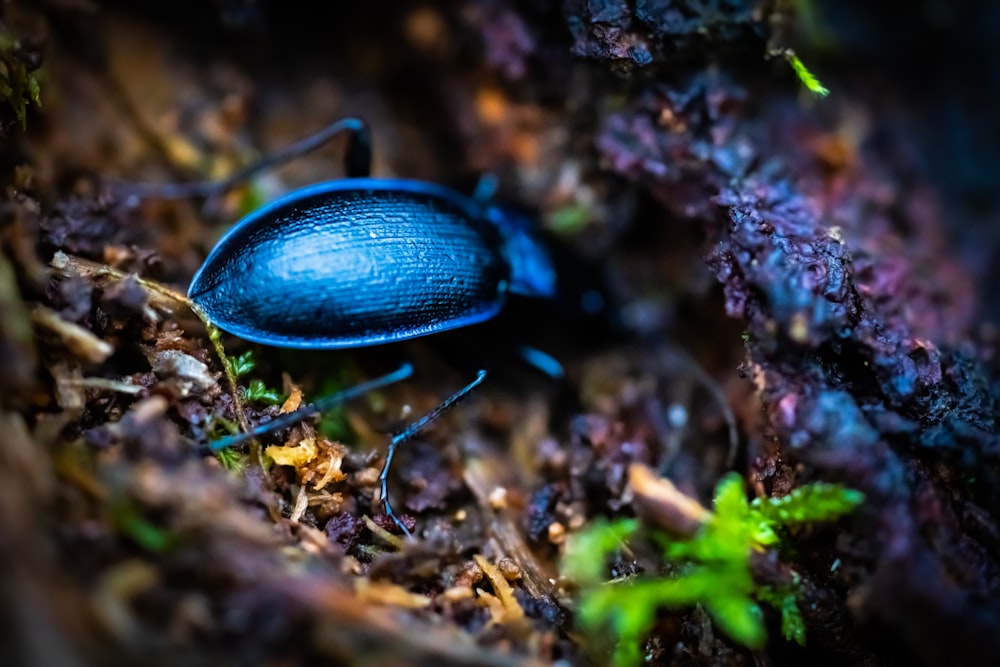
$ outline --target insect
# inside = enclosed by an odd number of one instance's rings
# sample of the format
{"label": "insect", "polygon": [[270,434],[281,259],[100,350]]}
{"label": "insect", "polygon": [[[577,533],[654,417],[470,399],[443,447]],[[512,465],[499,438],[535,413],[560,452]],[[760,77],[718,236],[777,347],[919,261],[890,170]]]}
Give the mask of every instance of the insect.
{"label": "insect", "polygon": [[509,294],[548,299],[557,295],[556,270],[549,253],[520,216],[509,216],[486,200],[464,195],[443,186],[419,181],[369,178],[370,142],[361,121],[346,119],[339,122],[357,136],[347,156],[348,178],[317,184],[293,192],[243,218],[217,243],[192,281],[187,295],[218,327],[241,338],[268,345],[314,349],[350,348],[383,344],[468,326],[493,318],[501,311]]}
{"label": "insect", "polygon": [[[291,427],[305,419],[314,416],[350,400],[407,378],[412,374],[412,365],[406,363],[397,370],[369,381],[358,384],[335,394],[324,397],[302,408],[282,415],[247,432],[221,438],[211,443],[209,450],[215,452],[281,429]],[[378,479],[380,500],[384,511],[407,536],[411,532],[392,509],[388,493],[388,477],[394,455],[399,446],[416,434],[461,400],[486,379],[486,370],[480,370],[474,380],[444,400],[435,408],[392,436]]]}
{"label": "insect", "polygon": [[[560,293],[557,265],[526,217],[509,213],[488,201],[493,189],[481,186],[473,197],[442,186],[414,180],[370,178],[371,140],[367,126],[356,118],[347,118],[223,181],[176,186],[168,195],[213,197],[256,172],[311,150],[343,131],[349,134],[345,160],[346,178],[299,189],[244,217],[223,236],[194,276],[188,292],[189,299],[213,325],[246,340],[279,347],[329,349],[371,346],[433,334],[490,320],[502,311],[509,295],[554,300]],[[388,469],[397,447],[484,381],[484,370],[475,379],[432,411],[392,438],[379,479],[383,510],[406,532],[390,507],[387,492]],[[538,351],[524,346],[521,356],[552,376],[561,372],[557,362]],[[287,425],[288,420],[214,443],[215,450]],[[595,293],[585,293],[579,301],[591,310],[595,305]]]}

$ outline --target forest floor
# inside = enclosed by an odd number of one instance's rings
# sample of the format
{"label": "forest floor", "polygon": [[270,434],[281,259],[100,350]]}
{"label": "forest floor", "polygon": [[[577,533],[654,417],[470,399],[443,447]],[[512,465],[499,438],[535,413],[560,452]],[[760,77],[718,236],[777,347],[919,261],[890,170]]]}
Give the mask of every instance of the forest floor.
{"label": "forest floor", "polygon": [[[3,5],[3,196],[0,213],[0,663],[7,665],[374,665],[628,665],[1000,665],[1000,429],[997,400],[1000,245],[997,10],[984,1],[944,12],[871,8],[862,3],[558,2],[475,1],[337,8],[336,23],[266,2],[132,3],[49,2]],[[296,187],[344,176],[341,139],[212,199],[159,197],[140,186],[220,179],[348,115],[372,127],[375,177],[414,178],[471,193],[484,173],[498,178],[497,200],[529,211],[557,255],[563,296],[596,286],[611,308],[583,317],[568,303],[511,298],[500,316],[483,324],[401,344],[335,351],[288,350],[222,337],[237,388],[182,293],[216,241],[242,215]],[[405,361],[414,375],[259,441],[212,453],[208,443],[399,367]],[[389,494],[411,538],[383,513],[377,486],[389,438],[471,380],[478,368],[489,369],[484,385],[400,447],[390,475]],[[825,99],[807,91],[788,65],[792,46],[831,91]],[[522,345],[544,351],[565,367],[557,381],[523,362]],[[605,586],[567,566],[568,548],[590,538],[583,562]],[[799,524],[781,512],[771,498],[803,503]],[[692,555],[691,538],[716,550]]]}

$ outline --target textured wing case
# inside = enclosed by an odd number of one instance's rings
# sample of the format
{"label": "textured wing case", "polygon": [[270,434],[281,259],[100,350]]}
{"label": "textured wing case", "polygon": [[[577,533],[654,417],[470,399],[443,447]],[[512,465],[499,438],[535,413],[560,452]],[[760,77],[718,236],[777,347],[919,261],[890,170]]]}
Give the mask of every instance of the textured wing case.
{"label": "textured wing case", "polygon": [[220,241],[192,282],[189,295],[220,328],[247,339],[285,347],[330,348],[365,346],[410,338],[479,322],[495,315],[503,305],[509,270],[499,250],[498,231],[474,211],[473,204],[443,188],[410,181],[366,181],[370,187],[320,186],[295,193],[243,219]]}

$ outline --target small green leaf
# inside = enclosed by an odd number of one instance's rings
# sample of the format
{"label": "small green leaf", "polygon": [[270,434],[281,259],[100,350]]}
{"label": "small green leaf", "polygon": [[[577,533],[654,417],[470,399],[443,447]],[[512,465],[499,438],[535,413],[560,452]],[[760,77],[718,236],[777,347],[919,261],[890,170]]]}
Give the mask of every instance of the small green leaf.
{"label": "small green leaf", "polygon": [[0,98],[11,106],[23,130],[26,126],[28,104],[32,103],[36,106],[40,106],[40,85],[34,72],[29,71],[19,54],[20,43],[7,34],[0,25]]}
{"label": "small green leaf", "polygon": [[243,468],[245,464],[244,455],[235,449],[229,448],[225,449],[221,449],[215,452],[216,456],[223,468],[231,472],[240,472]]}
{"label": "small green leaf", "polygon": [[736,595],[728,595],[723,593],[705,600],[705,607],[721,630],[738,642],[752,649],[762,648],[766,642],[766,631],[763,621],[763,615],[758,604],[748,597]]}
{"label": "small green leaf", "polygon": [[113,523],[136,544],[147,551],[154,553],[162,553],[170,549],[175,543],[174,537],[167,531],[155,525],[142,516],[124,499],[114,504],[112,511]]}
{"label": "small green leaf", "polygon": [[261,380],[252,380],[247,388],[244,389],[244,395],[247,401],[269,404],[272,405],[280,404],[283,399],[282,394],[275,390],[268,388]]}
{"label": "small green leaf", "polygon": [[802,646],[806,645],[805,629],[805,625],[796,601],[796,597],[794,593],[787,594],[779,607],[782,618],[782,631],[783,635],[787,640],[795,642]]}
{"label": "small green leaf", "polygon": [[657,603],[655,594],[656,584],[661,582],[647,580],[637,582],[633,581],[600,585],[592,589],[582,600],[577,612],[579,624],[595,639],[594,643],[603,647],[614,646],[612,664],[616,667],[634,667],[641,663],[641,648],[643,640],[655,624]]}
{"label": "small green leaf", "polygon": [[593,585],[606,579],[605,561],[608,555],[622,547],[626,539],[636,532],[639,524],[634,520],[622,520],[611,522],[604,519],[597,519],[582,531],[570,537],[562,564],[563,575],[582,585]]}
{"label": "small green leaf", "polygon": [[787,526],[806,523],[832,521],[852,511],[864,502],[864,493],[835,484],[817,482],[796,489],[787,495],[779,498],[755,499],[752,504],[753,509],[762,519],[775,525]]}
{"label": "small green leaf", "polygon": [[234,358],[230,358],[231,369],[234,376],[238,378],[245,376],[255,368],[256,364],[252,351],[249,350]]}
{"label": "small green leaf", "polygon": [[613,667],[631,667],[642,664],[643,660],[643,656],[641,652],[642,644],[642,637],[626,637],[622,635],[617,643],[613,654],[612,661]]}
{"label": "small green leaf", "polygon": [[551,211],[546,218],[545,223],[546,228],[557,234],[565,236],[573,236],[582,231],[590,219],[590,210],[585,206],[577,204],[565,206]]}
{"label": "small green leaf", "polygon": [[796,595],[799,578],[795,575],[794,584],[778,588],[768,587],[760,587],[757,592],[757,597],[780,611],[782,620],[782,633],[786,640],[795,642],[802,646],[806,644],[805,631],[805,625],[796,601]]}
{"label": "small green leaf", "polygon": [[715,490],[714,507],[716,514],[728,518],[735,518],[744,519],[748,514],[749,508],[742,478],[737,473],[730,473],[722,478],[718,483]]}
{"label": "small green leaf", "polygon": [[247,187],[242,189],[242,194],[238,206],[238,211],[239,215],[244,216],[260,208],[264,205],[273,197],[273,193],[269,193],[266,188],[262,186],[260,181],[255,180]]}
{"label": "small green leaf", "polygon": [[642,644],[654,627],[660,609],[684,609],[701,604],[722,632],[749,648],[760,649],[766,644],[766,632],[759,603],[764,602],[781,611],[783,634],[788,640],[805,644],[805,627],[796,599],[800,585],[797,575],[787,586],[776,590],[754,582],[749,561],[753,551],[779,543],[778,525],[832,520],[857,507],[863,500],[862,494],[836,485],[820,483],[807,485],[780,499],[758,499],[748,503],[743,479],[733,473],[719,480],[715,491],[714,513],[689,539],[681,540],[656,531],[647,537],[662,548],[663,568],[670,575],[661,577],[640,576],[612,584],[601,583],[606,575],[606,559],[623,548],[623,541],[639,534],[643,526],[633,520],[599,520],[571,539],[563,564],[563,573],[578,583],[582,590],[576,618],[585,632],[599,641],[605,636],[605,646],[613,644],[614,667],[636,667],[643,662]]}
{"label": "small green leaf", "polygon": [[205,429],[205,433],[212,439],[223,436],[235,434],[240,431],[239,425],[233,421],[216,414],[211,414]]}
{"label": "small green leaf", "polygon": [[756,524],[753,536],[754,543],[761,546],[772,546],[778,543],[779,539],[778,535],[767,522],[762,521]]}
{"label": "small green leaf", "polygon": [[351,437],[352,431],[344,406],[337,406],[322,413],[319,421],[316,426],[317,431],[332,441],[344,441]]}
{"label": "small green leaf", "polygon": [[787,60],[795,72],[801,82],[810,92],[819,97],[826,97],[830,92],[815,76],[804,64],[799,57],[790,50],[785,53]]}

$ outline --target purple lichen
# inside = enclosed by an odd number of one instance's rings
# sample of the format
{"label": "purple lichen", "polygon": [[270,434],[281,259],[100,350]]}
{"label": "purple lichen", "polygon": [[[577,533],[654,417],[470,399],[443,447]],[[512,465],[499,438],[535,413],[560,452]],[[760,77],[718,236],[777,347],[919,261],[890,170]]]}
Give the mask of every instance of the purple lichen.
{"label": "purple lichen", "polygon": [[[946,222],[927,187],[894,162],[892,152],[858,146],[844,164],[830,165],[816,149],[831,130],[779,94],[750,112],[744,91],[722,77],[697,76],[686,84],[647,89],[630,110],[607,118],[597,144],[611,168],[646,187],[680,223],[701,224],[712,244],[706,261],[723,285],[726,313],[744,322],[748,365],[766,410],[774,441],[766,451],[753,452],[755,473],[765,489],[778,485],[780,476],[833,479],[865,492],[869,502],[857,519],[861,529],[845,540],[845,557],[871,566],[870,576],[844,575],[842,585],[859,587],[852,606],[855,616],[893,633],[913,653],[937,662],[943,647],[974,662],[1000,658],[1000,640],[983,630],[1000,619],[994,600],[1000,584],[995,518],[1000,514],[1000,441],[996,422],[997,404],[987,373],[968,338],[976,299],[971,278],[947,251],[943,239]],[[958,518],[978,515],[980,527]],[[920,502],[933,497],[935,513]]]}

